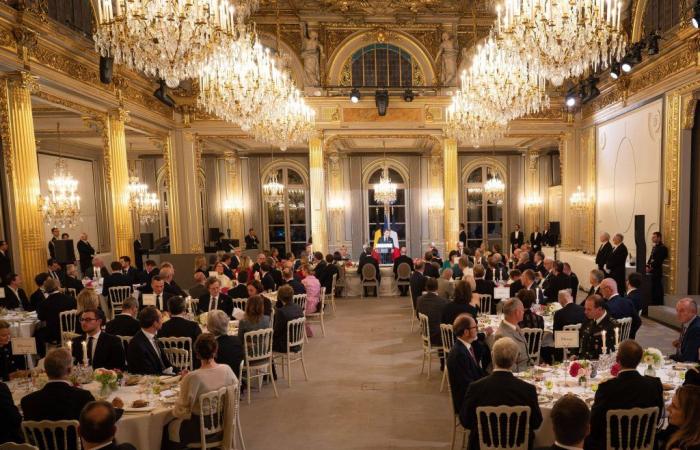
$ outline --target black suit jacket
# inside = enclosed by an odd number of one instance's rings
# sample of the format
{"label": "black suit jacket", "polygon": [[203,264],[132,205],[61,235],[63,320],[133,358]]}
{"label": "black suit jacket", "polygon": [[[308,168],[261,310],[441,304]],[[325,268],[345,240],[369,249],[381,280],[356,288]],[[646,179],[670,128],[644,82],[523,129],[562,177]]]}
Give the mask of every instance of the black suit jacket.
{"label": "black suit jacket", "polygon": [[246,250],[253,249],[257,249],[259,244],[259,240],[257,236],[253,237],[248,234],[249,235],[246,235],[244,239],[246,247]]}
{"label": "black suit jacket", "polygon": [[321,286],[326,288],[326,294],[330,294],[332,289],[332,283],[334,274],[339,276],[339,270],[336,264],[328,264],[323,272],[321,280],[319,279]]}
{"label": "black suit jacket", "polygon": [[553,331],[561,331],[565,325],[583,324],[586,320],[583,306],[573,303],[568,304],[561,309],[555,312],[553,318]]}
{"label": "black suit jacket", "polygon": [[520,280],[518,280],[514,282],[509,286],[510,292],[510,297],[516,297],[517,292],[525,287],[523,285]]}
{"label": "black suit jacket", "polygon": [[475,356],[474,358],[461,340],[455,338],[455,342],[447,358],[447,367],[454,410],[455,414],[459,414],[468,388],[471,383],[486,376],[486,369],[490,361],[490,354],[487,348],[477,340],[471,343]]}
{"label": "black suit jacket", "polygon": [[[125,356],[124,347],[120,339],[116,336],[105,332],[101,332],[95,346],[92,360],[88,364],[94,368],[118,369],[123,371],[125,368]],[[83,362],[82,342],[87,339],[86,335],[76,337],[72,341],[72,354],[76,362],[81,363]]]}
{"label": "black suit jacket", "polygon": [[105,331],[110,334],[118,336],[134,336],[140,329],[140,325],[138,320],[126,314],[117,314],[114,319],[108,322],[105,327]]}
{"label": "black suit jacket", "polygon": [[628,255],[628,251],[623,242],[620,245],[609,253],[606,262],[609,277],[614,279],[618,285],[618,289],[624,291],[626,263]]}
{"label": "black suit jacket", "polygon": [[89,242],[80,240],[76,244],[79,257],[81,269],[86,269],[92,263],[92,259],[95,254],[95,250]]}
{"label": "black suit jacket", "polygon": [[634,289],[627,293],[626,297],[630,299],[634,305],[637,313],[642,310],[644,306],[644,302],[641,290],[639,289]]}
{"label": "black suit jacket", "polygon": [[80,293],[84,288],[82,282],[78,279],[71,276],[66,276],[63,282],[63,287],[68,288],[75,289],[76,293],[76,295]]}
{"label": "black suit jacket", "polygon": [[38,289],[32,293],[29,299],[29,308],[25,307],[25,310],[30,311],[36,311],[38,306],[45,300],[45,293],[42,289]]}
{"label": "black suit jacket", "polygon": [[414,303],[414,307],[418,299],[422,294],[425,289],[425,282],[426,284],[425,276],[421,272],[414,271],[411,276],[410,281],[410,288]]}
{"label": "black suit jacket", "polygon": [[575,301],[578,292],[579,286],[579,281],[577,276],[575,273],[571,272],[569,276],[570,282],[570,288],[572,291],[572,295]]}
{"label": "black suit jacket", "polygon": [[18,443],[23,441],[21,430],[21,426],[22,418],[17,407],[16,407],[9,389],[5,383],[0,382],[0,417],[3,417],[0,421],[0,444],[8,442],[14,442]]}
{"label": "black suit jacket", "polygon": [[12,266],[10,258],[7,253],[0,252],[0,284],[4,285],[6,277],[12,272]]}
{"label": "black suit jacket", "polygon": [[226,295],[230,297],[231,299],[236,298],[248,298],[248,294],[247,287],[245,284],[238,284],[237,286],[232,289],[229,290]]}
{"label": "black suit jacket", "polygon": [[158,343],[160,351],[160,358],[142,330],[138,331],[131,340],[127,349],[127,362],[129,373],[152,375],[159,375],[171,365],[163,349],[162,344]]}
{"label": "black suit jacket", "polygon": [[603,268],[607,261],[609,253],[612,251],[612,245],[609,241],[600,246],[598,250],[596,255],[595,262],[597,265],[599,270],[603,270]]}
{"label": "black suit jacket", "polygon": [[618,295],[610,298],[606,303],[606,307],[610,315],[615,319],[621,319],[627,317],[632,317],[630,336],[631,339],[635,339],[637,330],[641,327],[641,319],[637,312],[633,302],[629,299],[622,296]]}
{"label": "black suit jacket", "polygon": [[[559,290],[571,289],[571,281],[570,277],[564,273],[559,273],[555,275],[551,275],[548,279],[547,287],[545,288],[544,293],[547,302],[549,303],[557,301]],[[575,296],[575,292],[572,292],[572,296],[576,297]]]}
{"label": "black suit jacket", "polygon": [[398,276],[398,266],[403,263],[407,263],[412,272],[414,268],[413,261],[409,256],[405,255],[401,255],[395,259],[393,265],[393,272],[396,279]]}
{"label": "black suit jacket", "polygon": [[290,302],[288,304],[276,309],[275,313],[273,337],[273,350],[282,353],[287,353],[287,325],[289,321],[303,317],[304,313],[300,306]]}
{"label": "black suit jacket", "polygon": [[[220,293],[218,299],[218,304],[216,309],[222,310],[227,313],[227,315],[231,316],[233,311],[233,304],[231,298],[227,294]],[[199,298],[197,309],[198,313],[208,312],[210,308],[211,295],[208,293]]]}
{"label": "black suit jacket", "polygon": [[289,286],[293,289],[295,295],[305,294],[306,293],[304,285],[298,280],[296,278],[292,278],[284,283]]}
{"label": "black suit jacket", "polygon": [[40,390],[29,394],[21,399],[21,406],[24,416],[24,420],[31,420],[35,421],[48,420],[54,421],[61,420],[78,420],[83,407],[89,402],[94,401],[94,397],[89,391],[71,386],[69,383],[57,381],[48,383]]}
{"label": "black suit jacket", "polygon": [[273,277],[271,273],[268,272],[261,278],[261,282],[263,286],[263,288],[267,291],[272,291],[276,290],[276,285]]}
{"label": "black suit jacket", "polygon": [[509,241],[511,245],[511,249],[522,246],[524,242],[524,234],[522,230],[521,229],[518,233],[518,237],[516,239],[515,232],[515,231],[511,232],[510,235],[510,239]]}
{"label": "black suit jacket", "polygon": [[[170,292],[164,290],[161,295],[162,310],[167,310],[168,301],[170,297],[175,295]],[[140,291],[138,301],[140,310],[143,307],[143,294],[153,294],[152,290],[149,292]],[[156,307],[158,307],[158,301],[156,297]]]}
{"label": "black suit jacket", "polygon": [[509,371],[496,371],[490,375],[473,382],[469,386],[459,414],[461,424],[467,429],[472,430],[469,440],[470,444],[469,448],[473,450],[478,449],[478,438],[476,408],[482,406],[530,406],[530,441],[534,436],[534,431],[539,428],[543,420],[537,397],[535,386],[517,378]]}
{"label": "black suit jacket", "polygon": [[216,359],[217,363],[229,365],[236,376],[240,378],[240,363],[245,359],[243,345],[238,336],[223,335],[216,337],[218,344],[218,349]]}
{"label": "black suit jacket", "polygon": [[680,347],[677,351],[677,353],[671,356],[672,359],[683,362],[698,362],[698,359],[700,351],[700,317],[696,316],[687,328],[685,334],[681,340]]}
{"label": "black suit jacket", "polygon": [[667,247],[662,243],[653,246],[648,260],[647,262],[647,266],[650,271],[649,273],[654,276],[661,277],[663,274],[663,263],[668,257],[669,252]]}
{"label": "black suit jacket", "polygon": [[167,282],[164,283],[164,292],[170,293],[171,295],[175,296],[179,296],[186,297],[186,293],[181,289],[174,280],[169,283]]}
{"label": "black suit jacket", "polygon": [[[88,266],[85,276],[86,276],[91,279],[95,278],[96,274],[94,268],[94,266],[90,266],[89,268]],[[101,267],[99,271],[99,277],[101,278],[105,278],[105,279],[109,276],[109,272],[108,271],[105,267]]]}
{"label": "black suit jacket", "polygon": [[190,337],[192,342],[194,345],[196,339],[202,332],[201,328],[197,322],[180,317],[174,316],[163,324],[161,329],[158,333],[158,338],[177,337]]}
{"label": "black suit jacket", "polygon": [[37,316],[40,321],[44,321],[47,329],[47,338],[51,341],[58,341],[60,338],[60,321],[59,316],[60,312],[71,310],[76,308],[76,301],[71,297],[65,295],[59,292],[54,292],[48,297],[40,302],[37,307]]}
{"label": "black suit jacket", "polygon": [[534,251],[538,251],[540,250],[543,243],[543,234],[540,232],[536,233],[534,232],[530,234],[530,243]]}
{"label": "black suit jacket", "polygon": [[101,450],[138,450],[132,444],[128,443],[117,444],[113,441],[110,445],[107,446],[102,448]]}
{"label": "black suit jacket", "polygon": [[439,270],[433,262],[435,262],[435,259],[433,258],[430,263],[426,262],[424,268],[424,273],[423,271],[424,276],[438,279],[440,276],[440,272]]}
{"label": "black suit jacket", "polygon": [[0,300],[0,306],[9,309],[18,309],[21,305],[24,310],[30,310],[31,306],[30,307],[29,301],[26,294],[22,288],[18,288],[17,295],[8,287],[6,285],[4,288],[5,294],[5,298]]}
{"label": "black suit jacket", "polygon": [[[623,409],[657,407],[659,412],[657,420],[661,418],[664,409],[663,390],[660,378],[643,376],[636,371],[622,371],[618,376],[600,384],[596,393],[593,405],[591,409],[591,426],[590,433],[586,440],[585,448],[590,450],[604,448],[606,440],[606,412],[613,409]],[[615,439],[611,442],[615,444]]]}
{"label": "black suit jacket", "polygon": [[480,279],[475,280],[476,287],[474,291],[476,293],[484,295],[490,295],[493,301],[494,292],[495,286],[493,282],[485,279]]}

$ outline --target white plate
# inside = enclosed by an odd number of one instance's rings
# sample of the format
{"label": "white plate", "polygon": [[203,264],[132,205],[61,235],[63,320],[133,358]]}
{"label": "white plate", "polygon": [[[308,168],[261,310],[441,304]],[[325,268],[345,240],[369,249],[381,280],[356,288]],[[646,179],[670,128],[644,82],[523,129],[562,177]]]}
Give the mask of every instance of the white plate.
{"label": "white plate", "polygon": [[156,409],[156,407],[152,405],[147,406],[142,408],[124,407],[124,412],[127,413],[145,413],[150,412]]}

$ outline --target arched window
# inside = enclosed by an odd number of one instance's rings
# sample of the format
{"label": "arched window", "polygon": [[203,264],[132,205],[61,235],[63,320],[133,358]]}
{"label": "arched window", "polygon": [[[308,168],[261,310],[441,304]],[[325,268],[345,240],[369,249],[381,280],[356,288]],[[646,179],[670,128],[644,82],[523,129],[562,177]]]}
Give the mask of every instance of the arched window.
{"label": "arched window", "polygon": [[655,0],[648,0],[644,18],[644,38],[650,33],[654,31],[660,31],[662,34],[669,30],[679,23],[681,18],[681,1]]}
{"label": "arched window", "polygon": [[422,84],[422,76],[414,59],[407,51],[395,45],[384,43],[375,43],[364,47],[358,50],[353,54],[344,67],[342,85],[351,85],[357,87],[409,87]]}
{"label": "arched window", "polygon": [[379,183],[383,170],[379,168],[372,173],[368,179],[366,187],[367,199],[366,207],[368,212],[367,219],[368,240],[373,241],[377,229],[382,229],[387,221],[390,225],[392,230],[397,233],[399,240],[399,245],[402,247],[406,245],[407,228],[406,224],[407,212],[407,186],[404,179],[399,172],[392,168],[388,168],[388,172],[391,182],[397,185],[397,200],[386,210],[383,204],[377,202],[374,196],[374,184]]}
{"label": "arched window", "polygon": [[[303,176],[295,169],[291,167],[280,167],[273,169],[277,171],[277,181],[284,186],[282,202],[276,203],[271,203],[263,199],[267,234],[269,245],[278,249],[282,255],[292,251],[297,257],[305,248],[308,237],[307,222],[308,202],[308,186]],[[270,173],[269,171],[263,178],[262,183],[267,183]]]}
{"label": "arched window", "polygon": [[464,221],[466,226],[467,240],[466,246],[477,249],[484,241],[489,247],[495,243],[502,244],[504,229],[504,206],[503,201],[494,201],[487,199],[484,190],[484,183],[498,174],[500,180],[505,180],[504,175],[492,166],[484,165],[475,168],[468,173],[465,182],[465,205],[466,217]]}

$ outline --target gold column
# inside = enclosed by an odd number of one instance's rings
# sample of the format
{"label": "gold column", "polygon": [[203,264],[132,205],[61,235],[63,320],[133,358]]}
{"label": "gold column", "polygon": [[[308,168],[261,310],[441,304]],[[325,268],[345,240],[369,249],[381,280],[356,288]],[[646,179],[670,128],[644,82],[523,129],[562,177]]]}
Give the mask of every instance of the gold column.
{"label": "gold column", "polygon": [[444,219],[444,226],[445,248],[443,253],[447,254],[450,250],[455,248],[459,238],[459,207],[458,203],[459,193],[459,174],[457,150],[457,143],[455,139],[451,138],[445,138],[443,142],[443,173]]}
{"label": "gold column", "polygon": [[534,230],[534,226],[539,226],[541,222],[540,215],[541,206],[537,205],[528,205],[528,195],[534,195],[541,196],[540,189],[538,165],[539,153],[535,150],[528,150],[524,155],[526,169],[525,174],[524,193],[523,197],[524,201],[523,205],[525,213],[525,227],[526,235]]}
{"label": "gold column", "polygon": [[242,199],[242,186],[241,163],[240,157],[236,151],[229,151],[224,154],[224,158],[226,163],[227,183],[227,195],[226,199],[236,207],[233,211],[229,211],[229,224],[231,231],[232,238],[242,240],[245,234],[244,229],[244,223]]}
{"label": "gold column", "polygon": [[23,71],[5,75],[0,83],[0,129],[5,166],[12,205],[9,209],[16,225],[17,235],[18,260],[15,261],[15,269],[27,280],[31,280],[36,275],[44,270],[47,256],[47,249],[44,244],[42,219],[39,209],[40,184],[32,112],[31,93],[36,87],[36,81],[28,72]]}
{"label": "gold column", "polygon": [[[332,246],[338,248],[343,245],[344,237],[344,233],[343,229],[345,209],[349,206],[343,197],[343,182],[340,159],[341,158],[336,148],[328,148],[328,173],[329,201],[326,205],[330,214],[332,225]],[[329,231],[329,244],[331,241]]]}
{"label": "gold column", "polygon": [[439,241],[442,237],[440,224],[444,210],[443,178],[442,153],[442,149],[439,142],[432,147],[429,158],[428,175],[428,191],[427,195],[429,223],[429,235],[430,241]]}
{"label": "gold column", "polygon": [[126,189],[129,179],[125,133],[125,124],[129,119],[128,112],[122,108],[118,108],[109,112],[107,120],[108,145],[105,150],[105,169],[110,195],[115,238],[112,242],[113,259],[126,255],[134,259],[133,248],[133,230],[131,214],[128,207],[129,197]]}
{"label": "gold column", "polygon": [[324,168],[323,141],[321,136],[314,136],[309,141],[310,192],[311,200],[311,236],[313,240],[313,247],[314,251],[319,251],[325,254],[328,252],[328,236],[327,225],[325,179]]}
{"label": "gold column", "polygon": [[176,128],[173,134],[172,147],[172,158],[169,162],[170,178],[170,192],[176,194],[171,197],[176,200],[175,204],[170,205],[169,212],[172,225],[176,225],[180,241],[178,253],[201,253],[204,249],[203,225],[201,195],[203,188],[201,173],[201,157],[202,143],[200,138],[182,128]]}
{"label": "gold column", "polygon": [[[175,254],[184,253],[184,249],[180,229],[180,225],[176,213],[179,209],[179,199],[175,181],[176,177],[173,168],[173,145],[171,133],[168,133],[160,142],[164,163],[163,167],[165,183],[167,192],[167,204],[169,233],[169,237],[171,253]],[[161,204],[162,209],[166,207],[166,204]]]}

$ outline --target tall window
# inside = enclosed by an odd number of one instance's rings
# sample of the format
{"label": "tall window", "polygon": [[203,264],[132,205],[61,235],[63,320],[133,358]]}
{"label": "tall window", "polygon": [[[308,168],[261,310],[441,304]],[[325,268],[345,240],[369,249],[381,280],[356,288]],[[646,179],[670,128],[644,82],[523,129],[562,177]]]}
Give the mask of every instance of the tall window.
{"label": "tall window", "polygon": [[394,45],[383,43],[376,43],[364,47],[353,54],[350,63],[350,72],[353,86],[362,87],[410,87],[413,83],[414,62],[410,54],[406,51]]}
{"label": "tall window", "polygon": [[[278,182],[284,186],[283,199],[280,203],[270,203],[264,200],[265,205],[269,245],[278,249],[282,255],[292,251],[297,257],[305,248],[308,236],[307,229],[307,187],[303,177],[294,168],[285,167],[276,169]],[[267,182],[269,174],[263,178],[263,183]]]}
{"label": "tall window", "polygon": [[388,173],[391,181],[397,185],[397,201],[386,210],[383,204],[377,203],[374,196],[374,184],[379,182],[382,175],[383,169],[378,169],[369,177],[367,189],[368,222],[367,225],[369,241],[373,241],[377,229],[382,229],[387,218],[390,224],[391,229],[397,233],[399,240],[399,245],[402,247],[406,245],[407,228],[406,226],[407,208],[407,187],[403,178],[396,170],[389,168]]}
{"label": "tall window", "polygon": [[[468,175],[465,183],[466,219],[467,246],[473,248],[479,247],[484,241],[489,247],[496,243],[502,244],[504,228],[503,215],[504,206],[502,201],[497,202],[487,199],[483,187],[485,182],[493,177],[497,172],[495,168],[488,166],[480,166],[471,171]],[[498,173],[500,179],[505,180],[503,174]]]}
{"label": "tall window", "polygon": [[653,31],[660,31],[662,34],[672,28],[680,22],[681,10],[681,1],[655,0],[648,0],[644,20],[644,37]]}

